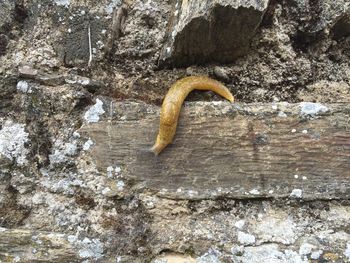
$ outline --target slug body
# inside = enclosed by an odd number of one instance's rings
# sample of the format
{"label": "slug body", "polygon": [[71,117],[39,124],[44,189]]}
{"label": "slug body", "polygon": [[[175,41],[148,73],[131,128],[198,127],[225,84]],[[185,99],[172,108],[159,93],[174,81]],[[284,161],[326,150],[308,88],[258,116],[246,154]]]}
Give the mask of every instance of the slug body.
{"label": "slug body", "polygon": [[181,107],[185,99],[190,92],[195,89],[200,90],[210,90],[215,92],[233,103],[234,98],[230,91],[221,83],[217,81],[207,77],[203,76],[190,76],[179,80],[172,85],[165,97],[162,106],[160,116],[160,121],[159,132],[154,145],[151,150],[157,155],[169,144],[171,143],[175,135],[179,116],[181,109]]}

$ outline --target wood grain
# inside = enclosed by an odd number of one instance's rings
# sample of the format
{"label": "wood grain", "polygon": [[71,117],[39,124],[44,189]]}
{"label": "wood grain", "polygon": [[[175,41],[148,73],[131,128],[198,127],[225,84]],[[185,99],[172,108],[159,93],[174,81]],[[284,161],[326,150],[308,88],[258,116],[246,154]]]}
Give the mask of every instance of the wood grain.
{"label": "wood grain", "polygon": [[23,262],[27,263],[38,262],[81,262],[78,253],[78,249],[69,242],[67,240],[67,236],[63,234],[59,233],[42,232],[33,230],[19,229],[10,229],[0,228],[0,262]]}
{"label": "wood grain", "polygon": [[294,189],[301,189],[303,199],[350,199],[350,130],[349,105],[343,104],[326,105],[330,111],[313,116],[304,115],[299,104],[278,103],[274,104],[253,104],[245,105],[224,103],[187,103],[182,111],[176,136],[173,144],[168,146],[157,158],[148,150],[154,142],[158,131],[159,119],[159,109],[154,106],[131,102],[112,104],[112,112],[108,113],[109,117],[97,123],[85,125],[81,130],[86,136],[91,138],[95,143],[91,153],[101,173],[105,173],[108,166],[121,166],[123,175],[134,182],[138,187],[145,188],[167,197],[193,199],[226,197],[239,198],[250,198],[289,197]]}

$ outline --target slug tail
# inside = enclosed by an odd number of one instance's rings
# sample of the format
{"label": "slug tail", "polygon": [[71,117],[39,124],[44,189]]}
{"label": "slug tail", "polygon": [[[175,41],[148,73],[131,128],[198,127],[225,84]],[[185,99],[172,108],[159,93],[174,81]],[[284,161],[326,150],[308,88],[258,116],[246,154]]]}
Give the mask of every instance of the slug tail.
{"label": "slug tail", "polygon": [[234,97],[228,88],[220,82],[210,78],[208,77],[202,76],[200,77],[190,77],[186,78],[187,82],[189,82],[188,85],[191,89],[206,90],[210,90],[218,94],[231,102],[234,102]]}

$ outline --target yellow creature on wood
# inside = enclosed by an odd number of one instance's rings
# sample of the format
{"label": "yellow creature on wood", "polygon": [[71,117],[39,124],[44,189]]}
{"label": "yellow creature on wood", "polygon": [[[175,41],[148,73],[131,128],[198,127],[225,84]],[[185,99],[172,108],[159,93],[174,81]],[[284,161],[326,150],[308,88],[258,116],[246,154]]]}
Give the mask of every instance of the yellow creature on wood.
{"label": "yellow creature on wood", "polygon": [[234,98],[230,91],[221,83],[208,77],[202,76],[189,76],[191,77],[186,77],[179,80],[172,85],[165,97],[162,106],[160,115],[160,119],[159,132],[154,145],[151,149],[157,156],[167,145],[171,143],[175,135],[179,116],[181,109],[183,103],[185,99],[190,92],[195,89],[200,90],[210,90],[215,92],[225,98],[231,102],[233,102]]}

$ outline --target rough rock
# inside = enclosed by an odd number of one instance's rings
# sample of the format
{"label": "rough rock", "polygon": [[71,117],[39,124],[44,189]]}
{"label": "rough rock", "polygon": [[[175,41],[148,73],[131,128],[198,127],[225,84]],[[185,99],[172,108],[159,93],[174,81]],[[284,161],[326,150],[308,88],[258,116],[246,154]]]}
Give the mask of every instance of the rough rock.
{"label": "rough rock", "polygon": [[350,7],[348,7],[348,9],[346,13],[340,17],[334,25],[332,29],[334,36],[335,39],[338,40],[342,38],[350,36]]}
{"label": "rough rock", "polygon": [[[159,61],[160,65],[183,66],[191,64],[198,64],[210,61],[223,62],[230,62],[240,56],[244,55],[248,52],[251,39],[255,34],[257,29],[268,6],[268,1],[203,1],[199,0],[191,1],[182,1],[178,0],[175,5],[167,41],[164,46]],[[244,31],[244,34],[239,33]]]}
{"label": "rough rock", "polygon": [[9,40],[8,36],[5,34],[8,33],[8,29],[11,28],[11,24],[14,18],[13,13],[14,15],[15,6],[15,2],[10,0],[9,1],[5,0],[7,1],[1,1],[0,4],[0,56],[4,55],[6,52],[7,47]]}
{"label": "rough rock", "polygon": [[[329,29],[335,26],[338,27],[337,23],[346,24],[349,18],[350,4],[347,0],[343,0],[337,1],[327,0],[314,2],[306,0],[292,0],[297,6],[300,12],[300,16],[305,18],[302,22],[300,29],[302,31],[310,34],[322,31],[322,30]],[[343,35],[344,37],[348,33],[348,29],[345,25]]]}
{"label": "rough rock", "polygon": [[7,25],[11,24],[12,21],[14,17],[13,16],[15,8],[15,1],[9,0],[5,0],[0,2],[0,33],[2,33],[5,31],[6,31],[4,27]]}
{"label": "rough rock", "polygon": [[[253,21],[257,28],[244,33],[235,27],[235,39],[249,42],[249,52],[227,64],[211,61],[199,66],[202,61],[192,61],[188,68],[158,68],[159,58],[178,21],[171,18],[182,16],[190,18],[191,13],[180,13],[182,5],[175,6],[178,1],[150,0],[19,0],[1,0],[0,6],[0,262],[9,262],[162,262],[165,257],[176,256],[202,262],[348,262],[350,258],[350,241],[349,222],[350,214],[348,169],[349,135],[350,69],[349,0],[306,1],[302,0],[256,1],[253,7],[227,8],[223,5],[211,6],[214,13],[206,13],[200,23],[214,23],[220,11],[236,15],[231,20],[236,23],[243,13],[249,15],[245,21]],[[123,158],[110,159],[142,139],[141,153],[153,143],[158,127],[159,107],[166,92],[173,83],[186,75],[208,75],[225,83],[235,96],[236,103],[234,108],[212,92],[192,92],[187,98],[180,121],[178,140],[157,159],[150,154],[146,163],[155,164],[160,172],[168,170],[163,160],[168,153],[170,165],[182,159],[179,169],[187,165],[186,171],[194,171],[181,154],[183,142],[189,150],[212,141],[212,148],[228,149],[226,144],[207,129],[196,138],[189,136],[218,120],[223,120],[210,128],[222,133],[244,131],[241,137],[232,137],[241,147],[231,146],[228,150],[247,149],[253,154],[238,162],[241,167],[257,158],[283,158],[283,154],[268,155],[276,138],[290,138],[278,146],[293,145],[308,153],[307,158],[293,159],[301,155],[299,151],[287,153],[283,171],[276,170],[273,189],[262,172],[277,167],[268,159],[261,159],[263,167],[252,172],[247,189],[240,189],[237,179],[230,183],[241,195],[227,196],[221,187],[204,194],[201,185],[215,187],[225,173],[230,178],[245,171],[223,170],[222,165],[214,171],[206,169],[208,162],[199,155],[207,146],[190,154],[201,164],[197,170],[202,180],[191,180],[194,189],[175,188],[173,196],[161,189],[168,183],[182,184],[192,179],[180,173],[168,177],[163,174],[162,183],[149,187],[157,176],[138,167],[140,178],[131,176],[136,166],[130,164],[133,156],[125,154]],[[113,14],[124,3],[127,14],[117,38],[113,38]],[[87,137],[81,130],[88,125],[100,126],[97,133]],[[116,127],[117,122],[122,128],[131,123],[138,123],[132,130],[136,137]],[[227,158],[232,166],[236,165],[236,157],[221,154],[219,160]],[[104,50],[111,40],[114,47],[107,57]],[[285,135],[275,136],[280,126],[286,127]],[[200,1],[183,1],[184,7]],[[100,158],[107,164],[102,169],[98,162]],[[241,45],[236,50],[240,52],[248,45]],[[302,173],[307,166],[311,175]],[[96,138],[104,138],[103,147]],[[259,127],[258,135],[250,128]],[[118,135],[119,147],[114,148]],[[343,160],[345,165],[331,160]],[[96,157],[97,148],[103,153]],[[314,181],[324,175],[325,180]]]}

